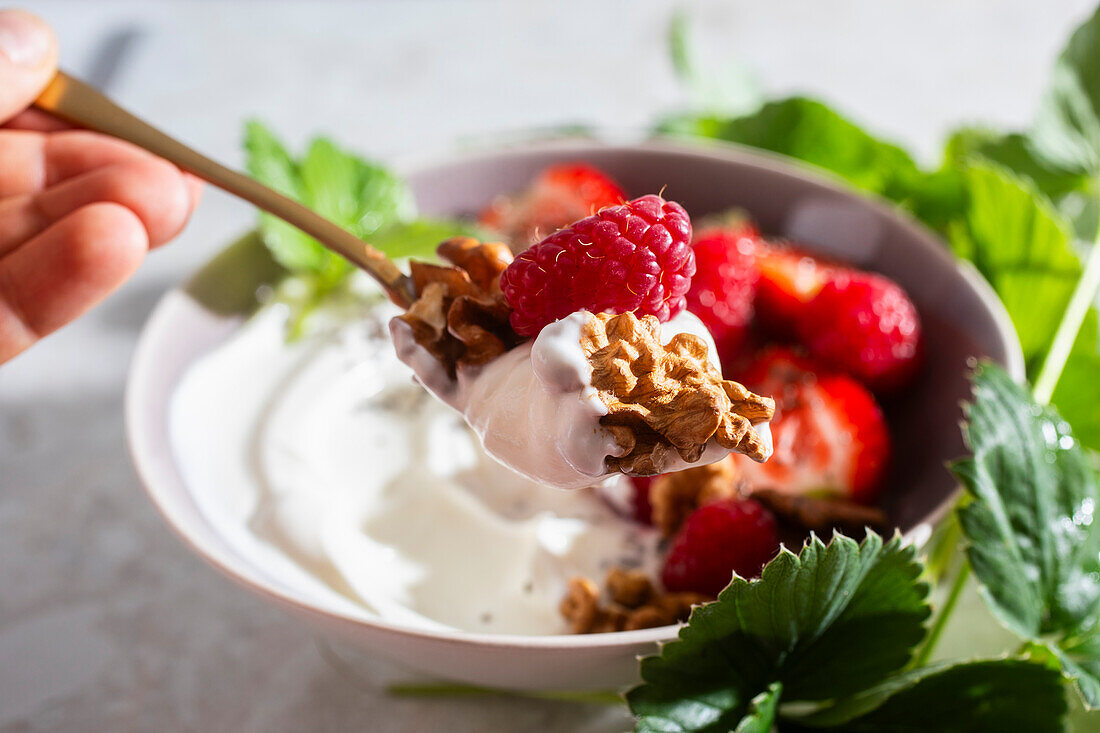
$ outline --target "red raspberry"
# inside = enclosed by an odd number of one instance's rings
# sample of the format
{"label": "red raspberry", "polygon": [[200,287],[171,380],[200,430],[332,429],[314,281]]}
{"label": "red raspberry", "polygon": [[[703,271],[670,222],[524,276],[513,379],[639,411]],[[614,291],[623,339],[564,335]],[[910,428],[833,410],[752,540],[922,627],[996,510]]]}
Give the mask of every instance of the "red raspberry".
{"label": "red raspberry", "polygon": [[633,312],[667,321],[682,310],[696,265],[691,246],[691,221],[682,206],[650,194],[618,206],[606,208],[555,233],[520,254],[501,275],[501,289],[512,308],[511,324],[520,336],[534,336],[548,324],[581,309],[593,312]]}
{"label": "red raspberry", "polygon": [[779,548],[776,520],[770,512],[754,500],[731,498],[705,505],[695,510],[687,519],[673,540],[662,570],[662,582],[668,591],[690,591],[715,596],[730,583],[734,573],[746,578],[758,576],[766,563],[775,556]]}
{"label": "red raspberry", "polygon": [[776,401],[776,412],[771,424],[774,452],[767,462],[759,464],[747,459],[738,462],[743,477],[752,487],[777,489],[794,494],[835,495],[860,503],[871,504],[879,497],[892,452],[889,430],[881,409],[870,392],[857,381],[784,348],[772,348],[740,377],[746,386],[762,394],[770,394]]}
{"label": "red raspberry", "polygon": [[715,339],[719,357],[724,366],[733,363],[748,334],[754,311],[754,301],[759,272],[756,262],[759,235],[751,225],[746,224],[738,228],[711,229],[702,233],[696,240],[693,248],[696,259],[696,272],[687,295],[687,308],[701,320]]}
{"label": "red raspberry", "polygon": [[619,185],[606,174],[590,164],[577,162],[552,165],[542,171],[526,190],[518,194],[497,196],[479,218],[481,223],[502,233],[510,240],[517,251],[524,249],[556,230],[605,207],[622,203],[626,197]]}
{"label": "red raspberry", "polygon": [[875,391],[886,392],[897,390],[911,381],[918,369],[921,353],[921,325],[917,310],[902,288],[887,278],[869,273],[844,272],[824,285],[800,318],[797,325],[799,337],[813,356],[854,376]]}

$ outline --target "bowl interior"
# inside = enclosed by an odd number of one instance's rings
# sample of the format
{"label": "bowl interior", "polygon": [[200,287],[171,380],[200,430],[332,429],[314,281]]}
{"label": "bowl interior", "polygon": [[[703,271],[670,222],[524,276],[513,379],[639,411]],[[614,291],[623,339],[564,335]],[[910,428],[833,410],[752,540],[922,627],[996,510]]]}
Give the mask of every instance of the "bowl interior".
{"label": "bowl interior", "polygon": [[746,210],[766,234],[794,240],[812,250],[885,274],[901,284],[917,304],[925,331],[926,365],[917,383],[884,405],[897,449],[882,507],[904,533],[938,515],[957,485],[943,464],[963,454],[964,446],[957,426],[962,416],[960,402],[968,396],[967,360],[983,356],[1006,366],[1018,377],[1023,373],[1016,337],[999,302],[979,276],[956,263],[943,242],[887,205],[825,179],[820,172],[794,168],[789,161],[724,145],[694,145],[657,141],[639,148],[562,145],[477,155],[413,172],[410,179],[423,210],[433,213],[474,213],[497,192],[521,189],[542,167],[557,161],[582,158],[611,173],[632,197],[663,190],[666,197],[681,202],[694,219],[736,207]]}
{"label": "bowl interior", "polygon": [[[812,249],[879,271],[897,280],[917,302],[925,327],[928,362],[918,383],[886,406],[898,451],[884,505],[902,531],[912,531],[936,516],[957,486],[943,465],[964,451],[959,431],[960,403],[968,394],[967,361],[981,355],[1005,365],[1017,376],[1023,371],[1019,348],[1002,307],[984,282],[957,264],[935,237],[882,204],[780,160],[725,146],[699,146],[659,142],[619,147],[588,141],[531,145],[503,151],[468,154],[406,171],[423,213],[452,215],[474,213],[497,193],[523,187],[538,170],[555,161],[587,160],[609,171],[632,196],[658,191],[682,203],[694,217],[738,207],[746,209],[768,234],[792,238]],[[168,293],[146,325],[134,359],[127,392],[127,426],[134,461],[155,503],[182,538],[216,567],[257,592],[321,623],[335,621],[343,624],[340,634],[373,627],[409,638],[433,637],[493,646],[615,648],[637,653],[637,644],[671,636],[669,628],[582,637],[481,637],[461,632],[428,635],[318,604],[228,545],[190,496],[169,440],[168,407],[176,383],[192,363],[229,336],[241,319],[232,313],[251,300],[255,284],[255,264],[233,247],[186,288]],[[218,299],[208,300],[201,293],[217,293]]]}

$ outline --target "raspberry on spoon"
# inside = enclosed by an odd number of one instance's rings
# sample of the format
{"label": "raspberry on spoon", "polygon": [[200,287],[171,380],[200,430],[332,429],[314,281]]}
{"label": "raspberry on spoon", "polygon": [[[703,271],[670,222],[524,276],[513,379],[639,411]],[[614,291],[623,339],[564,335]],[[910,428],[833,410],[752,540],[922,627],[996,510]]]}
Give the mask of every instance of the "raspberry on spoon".
{"label": "raspberry on spoon", "polygon": [[618,206],[609,207],[558,231],[518,255],[501,276],[501,290],[513,310],[510,321],[520,336],[533,337],[545,326],[579,310],[620,313],[632,312],[639,316],[652,315],[664,323],[682,311],[696,266],[691,244],[691,222],[682,206],[650,194]]}

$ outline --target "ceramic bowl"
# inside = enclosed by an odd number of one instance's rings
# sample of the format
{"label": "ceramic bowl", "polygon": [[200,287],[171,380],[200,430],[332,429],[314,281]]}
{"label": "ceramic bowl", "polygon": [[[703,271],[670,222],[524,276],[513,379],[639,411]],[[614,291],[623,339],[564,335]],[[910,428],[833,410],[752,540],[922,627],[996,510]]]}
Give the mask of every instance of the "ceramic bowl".
{"label": "ceramic bowl", "polygon": [[[927,362],[920,380],[886,407],[898,449],[884,507],[902,531],[921,543],[949,504],[957,486],[943,465],[964,451],[959,432],[960,402],[968,395],[967,364],[974,356],[988,357],[1020,377],[1023,358],[1005,310],[986,283],[969,268],[958,263],[935,236],[887,204],[855,192],[822,173],[779,158],[730,146],[654,141],[629,146],[587,141],[561,141],[464,154],[404,170],[423,212],[449,215],[474,213],[499,192],[520,189],[543,167],[557,161],[587,160],[607,171],[635,195],[663,189],[696,217],[738,206],[748,211],[766,233],[791,238],[812,249],[888,275],[904,286],[920,310],[925,330]],[[636,656],[653,653],[658,642],[675,636],[676,627],[594,635],[516,636],[418,630],[330,606],[302,592],[226,541],[196,503],[169,440],[168,406],[174,387],[191,364],[230,335],[264,275],[235,247],[222,254],[190,283],[166,294],[147,322],[136,351],[127,389],[127,429],[133,460],[153,502],[187,546],[239,584],[311,625],[347,660],[381,657],[437,678],[504,688],[531,690],[575,690],[617,687],[636,679]]]}

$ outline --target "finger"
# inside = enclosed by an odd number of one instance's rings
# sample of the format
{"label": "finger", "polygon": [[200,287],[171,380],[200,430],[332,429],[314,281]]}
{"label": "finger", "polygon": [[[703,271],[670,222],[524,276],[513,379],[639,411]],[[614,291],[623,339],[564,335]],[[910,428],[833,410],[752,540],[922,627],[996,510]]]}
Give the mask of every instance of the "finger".
{"label": "finger", "polygon": [[24,10],[0,10],[0,121],[8,120],[29,106],[55,74],[57,65],[57,42],[52,30],[44,21]]}
{"label": "finger", "polygon": [[0,125],[0,129],[46,132],[54,132],[73,128],[73,126],[60,119],[40,110],[32,108],[23,111],[2,125]]}
{"label": "finger", "polygon": [[117,203],[99,203],[82,208],[47,229],[12,253],[0,259],[0,364],[27,348],[39,339],[79,316],[110,294],[136,270],[146,253],[148,242],[143,224],[133,212]]}
{"label": "finger", "polygon": [[177,235],[185,224],[192,208],[192,195],[183,174],[169,163],[150,157],[140,160],[107,166],[69,179],[53,187],[32,196],[14,198],[0,203],[0,256],[40,232],[52,223],[89,204],[105,202],[121,204],[136,214],[145,228],[150,244],[154,246],[165,243]]}
{"label": "finger", "polygon": [[0,130],[0,198],[14,195],[35,193],[75,176],[113,164],[151,159],[152,155],[137,147],[114,138],[82,130],[77,130],[49,133],[7,130]]}

